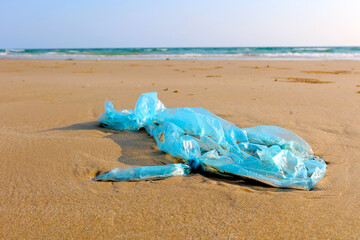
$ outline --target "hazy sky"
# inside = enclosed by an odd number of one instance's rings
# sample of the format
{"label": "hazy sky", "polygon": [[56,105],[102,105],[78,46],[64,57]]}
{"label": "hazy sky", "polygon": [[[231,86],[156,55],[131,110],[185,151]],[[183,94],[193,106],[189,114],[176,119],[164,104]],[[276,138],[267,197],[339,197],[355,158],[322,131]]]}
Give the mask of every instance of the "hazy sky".
{"label": "hazy sky", "polygon": [[95,0],[0,0],[0,48],[38,48],[115,47],[168,47],[255,46],[360,46],[360,0]]}

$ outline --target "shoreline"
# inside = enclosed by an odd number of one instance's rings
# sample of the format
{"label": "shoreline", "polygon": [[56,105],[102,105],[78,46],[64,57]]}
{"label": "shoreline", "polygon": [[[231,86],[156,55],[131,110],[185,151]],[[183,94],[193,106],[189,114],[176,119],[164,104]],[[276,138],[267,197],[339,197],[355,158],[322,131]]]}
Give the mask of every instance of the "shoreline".
{"label": "shoreline", "polygon": [[323,58],[325,59],[309,58],[253,58],[232,58],[234,59],[228,58],[165,58],[167,57],[161,58],[103,58],[99,57],[89,58],[36,58],[23,58],[9,57],[5,58],[0,56],[0,60],[43,60],[47,61],[56,60],[65,60],[69,61],[74,60],[90,60],[113,61],[283,61],[287,62],[300,61],[308,61],[312,62],[313,61],[317,62],[328,61],[360,61],[360,59],[333,59],[329,58],[329,59]]}
{"label": "shoreline", "polygon": [[177,47],[145,48],[53,48],[31,49],[0,49],[0,56],[7,58],[17,57],[24,58],[64,59],[70,58],[79,59],[85,59],[89,58],[94,59],[100,58],[105,59],[112,59],[133,60],[138,59],[142,60],[149,59],[164,59],[168,58],[180,60],[188,59],[193,60],[205,60],[209,59],[218,60],[305,60],[360,60],[360,46],[311,46],[306,47],[302,46],[295,46],[291,47],[286,47]]}

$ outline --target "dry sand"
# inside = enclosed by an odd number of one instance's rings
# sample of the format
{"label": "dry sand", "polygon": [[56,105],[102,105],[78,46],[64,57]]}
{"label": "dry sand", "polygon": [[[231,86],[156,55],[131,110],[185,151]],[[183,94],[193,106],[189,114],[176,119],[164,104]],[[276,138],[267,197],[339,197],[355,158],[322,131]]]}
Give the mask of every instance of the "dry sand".
{"label": "dry sand", "polygon": [[[192,239],[256,238],[295,239],[360,239],[360,99],[360,61],[166,61],[24,60],[3,60],[0,64],[0,237],[6,239]],[[264,125],[280,126],[296,133],[310,143],[315,153],[323,157],[328,164],[327,174],[312,191],[277,189],[252,182],[230,181],[195,174],[158,181],[110,183],[96,182],[91,180],[96,174],[117,167],[164,164],[172,161],[171,157],[157,150],[154,140],[144,132],[115,132],[98,127],[96,120],[104,111],[103,104],[106,98],[112,101],[118,110],[125,108],[133,109],[138,98],[143,92],[159,92],[159,97],[167,107],[203,107],[241,127]]]}

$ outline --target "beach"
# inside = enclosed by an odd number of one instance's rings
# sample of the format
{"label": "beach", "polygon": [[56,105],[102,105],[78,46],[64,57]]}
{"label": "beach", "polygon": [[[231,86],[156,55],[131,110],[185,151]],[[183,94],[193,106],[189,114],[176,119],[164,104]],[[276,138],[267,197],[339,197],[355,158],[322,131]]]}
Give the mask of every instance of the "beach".
{"label": "beach", "polygon": [[[0,59],[0,239],[242,239],[360,239],[360,163],[360,61],[270,61],[218,60],[47,60],[32,59]],[[104,111],[105,99],[111,100],[117,110],[134,108],[138,97],[144,92],[156,92],[166,107],[202,107],[242,128],[264,125],[279,126],[297,134],[311,145],[315,154],[322,157],[328,165],[325,177],[310,191],[273,188],[253,181],[231,180],[196,174],[157,181],[127,182],[96,182],[91,179],[116,167],[130,167],[168,164],[176,161],[173,157],[158,150],[155,141],[144,130],[137,132],[117,132],[100,127],[96,120]]]}

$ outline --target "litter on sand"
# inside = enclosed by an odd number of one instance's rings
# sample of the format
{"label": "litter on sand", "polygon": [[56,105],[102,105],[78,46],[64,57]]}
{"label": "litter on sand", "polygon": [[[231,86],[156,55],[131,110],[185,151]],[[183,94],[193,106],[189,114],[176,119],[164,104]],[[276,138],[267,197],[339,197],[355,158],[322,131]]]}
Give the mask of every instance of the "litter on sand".
{"label": "litter on sand", "polygon": [[177,163],[159,166],[147,166],[123,170],[116,168],[105,174],[97,176],[94,180],[99,181],[129,181],[161,179],[173,176],[183,176],[188,174],[192,171],[212,173],[224,177],[239,177],[251,179],[276,187],[310,190],[323,178],[326,172],[326,163],[320,158],[315,156],[309,144],[292,132],[276,126],[260,126],[242,129],[231,123],[202,108],[166,108],[162,102],[157,98],[157,93],[145,93],[140,96],[134,110],[127,110],[115,111],[111,102],[105,102],[106,112],[100,116],[99,121],[104,127],[120,131],[124,130],[137,131],[141,128],[145,128],[149,135],[153,136],[160,150],[183,160],[182,164]]}

